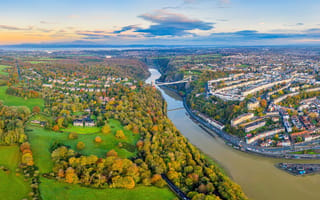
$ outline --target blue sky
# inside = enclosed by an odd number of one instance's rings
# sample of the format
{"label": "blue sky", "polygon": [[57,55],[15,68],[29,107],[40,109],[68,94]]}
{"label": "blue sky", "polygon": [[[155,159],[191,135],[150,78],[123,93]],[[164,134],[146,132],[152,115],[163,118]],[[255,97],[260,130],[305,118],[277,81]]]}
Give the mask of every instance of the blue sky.
{"label": "blue sky", "polygon": [[232,44],[247,45],[284,44],[320,44],[320,0],[213,0],[163,0],[159,1],[145,0],[119,0],[115,1],[105,0],[60,0],[0,0],[1,9],[0,16],[0,44],[39,43],[71,42],[76,41],[104,44],[185,44],[228,45]]}

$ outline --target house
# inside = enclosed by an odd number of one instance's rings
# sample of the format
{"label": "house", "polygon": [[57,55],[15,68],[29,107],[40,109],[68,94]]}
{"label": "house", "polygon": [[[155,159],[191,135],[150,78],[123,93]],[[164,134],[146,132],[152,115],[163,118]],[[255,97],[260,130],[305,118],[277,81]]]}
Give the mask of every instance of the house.
{"label": "house", "polygon": [[241,123],[250,119],[254,117],[254,114],[252,113],[245,113],[241,115],[236,118],[231,120],[231,125],[232,127],[236,126]]}
{"label": "house", "polygon": [[81,119],[77,119],[73,121],[73,126],[83,127],[83,120]]}
{"label": "house", "polygon": [[48,123],[45,121],[40,121],[40,126],[43,127]]}
{"label": "house", "polygon": [[53,85],[51,84],[43,84],[42,87],[44,87],[53,88]]}
{"label": "house", "polygon": [[247,138],[246,140],[247,144],[250,144],[260,139],[264,139],[263,138],[272,136],[278,133],[280,133],[286,130],[282,128],[283,129],[276,129],[269,131],[268,131],[258,134],[251,138]]}
{"label": "house", "polygon": [[251,124],[250,125],[245,127],[245,131],[246,133],[262,127],[266,125],[266,121],[258,121],[258,122]]}
{"label": "house", "polygon": [[276,117],[273,117],[271,118],[273,122],[279,122],[280,118],[275,116]]}
{"label": "house", "polygon": [[95,122],[93,120],[89,119],[85,119],[84,122],[85,120],[85,126],[87,127],[91,127],[95,126]]}
{"label": "house", "polygon": [[282,141],[279,141],[277,144],[278,147],[281,147],[290,146],[291,144],[290,140],[286,140]]}
{"label": "house", "polygon": [[40,121],[38,120],[32,120],[31,123],[36,124],[40,124]]}
{"label": "house", "polygon": [[135,90],[136,88],[136,86],[134,85],[132,86],[130,86],[131,91],[132,90]]}

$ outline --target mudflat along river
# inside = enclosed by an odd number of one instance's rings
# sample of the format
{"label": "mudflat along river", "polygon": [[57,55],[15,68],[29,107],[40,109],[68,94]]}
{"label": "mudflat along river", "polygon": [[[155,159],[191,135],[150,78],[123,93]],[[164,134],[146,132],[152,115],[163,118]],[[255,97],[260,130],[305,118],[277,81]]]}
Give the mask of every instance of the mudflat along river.
{"label": "mudflat along river", "polygon": [[[199,124],[191,120],[183,106],[182,98],[173,92],[165,89],[158,87],[167,103],[168,107],[168,116],[175,125],[188,140],[211,158],[216,161],[233,180],[240,185],[249,198],[255,200],[320,200],[320,174],[305,176],[294,176],[275,167],[276,164],[282,162],[307,163],[320,163],[320,160],[288,160],[263,157],[243,152],[236,150],[229,146],[220,138],[217,135],[213,136],[199,127]],[[162,76],[157,69],[150,69],[151,75],[146,81],[148,84]]]}

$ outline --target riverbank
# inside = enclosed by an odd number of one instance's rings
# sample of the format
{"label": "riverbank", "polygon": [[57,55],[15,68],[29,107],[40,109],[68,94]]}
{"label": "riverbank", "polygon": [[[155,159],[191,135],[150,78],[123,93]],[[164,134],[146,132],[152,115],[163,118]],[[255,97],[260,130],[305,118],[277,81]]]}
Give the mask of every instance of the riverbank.
{"label": "riverbank", "polygon": [[[252,153],[246,153],[232,148],[220,137],[217,134],[203,126],[195,120],[190,117],[183,105],[183,99],[175,93],[164,88],[157,87],[161,92],[163,97],[166,101],[168,110],[168,116],[182,134],[194,145],[199,148],[202,152],[221,166],[229,177],[241,186],[249,198],[255,200],[281,200],[285,199],[296,200],[304,199],[313,200],[319,200],[320,192],[318,188],[320,181],[319,174],[308,176],[294,176],[275,167],[279,162],[289,162],[289,160],[281,158],[275,158],[263,156]],[[293,161],[297,163],[320,163],[320,160],[309,160],[302,159]],[[149,81],[157,79],[161,74],[156,70],[151,68],[152,76]],[[211,133],[209,135],[207,131]]]}
{"label": "riverbank", "polygon": [[[294,152],[318,148],[320,149],[320,146],[311,147],[309,146],[305,147],[301,147],[297,149],[292,149],[291,147],[269,148],[265,148],[251,145],[247,144],[239,138],[219,129],[206,121],[194,113],[188,106],[186,102],[186,97],[182,97],[183,99],[183,105],[185,109],[193,120],[195,120],[203,126],[207,128],[212,131],[226,142],[230,146],[237,150],[248,153],[256,154],[256,155],[275,158],[286,159],[320,159],[320,154],[293,154]],[[176,93],[176,94],[180,96],[178,91],[169,87],[165,86],[159,86]],[[205,130],[207,132],[212,136],[212,134]]]}
{"label": "riverbank", "polygon": [[245,152],[263,156],[276,158],[293,159],[320,159],[320,154],[291,154],[300,150],[315,149],[319,148],[318,146],[314,147],[309,147],[296,149],[280,148],[262,148],[246,144],[246,143],[237,137],[229,134],[224,131],[217,128],[210,124],[200,117],[195,114],[188,106],[186,102],[186,98],[184,96],[183,99],[183,104],[186,110],[190,116],[191,117],[195,120],[200,123],[214,132],[221,138],[229,145],[233,147],[235,149]]}

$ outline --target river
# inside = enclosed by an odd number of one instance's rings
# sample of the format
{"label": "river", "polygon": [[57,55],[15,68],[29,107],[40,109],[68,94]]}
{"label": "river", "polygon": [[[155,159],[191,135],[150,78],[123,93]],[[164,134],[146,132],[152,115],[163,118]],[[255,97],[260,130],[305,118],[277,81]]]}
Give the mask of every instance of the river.
{"label": "river", "polygon": [[[319,174],[307,176],[293,176],[275,167],[275,163],[284,162],[315,163],[320,163],[319,159],[310,161],[306,160],[293,160],[295,161],[263,157],[246,153],[236,150],[225,144],[225,142],[217,136],[214,137],[209,134],[198,126],[198,124],[191,120],[183,106],[182,98],[173,92],[162,88],[158,88],[161,92],[163,97],[166,101],[168,106],[168,116],[175,125],[188,140],[211,158],[216,161],[233,180],[240,185],[249,198],[255,200],[320,200],[320,176]],[[149,83],[159,78],[161,74],[155,69],[150,69],[151,75],[145,82]],[[183,108],[172,111],[169,110],[180,108]]]}

